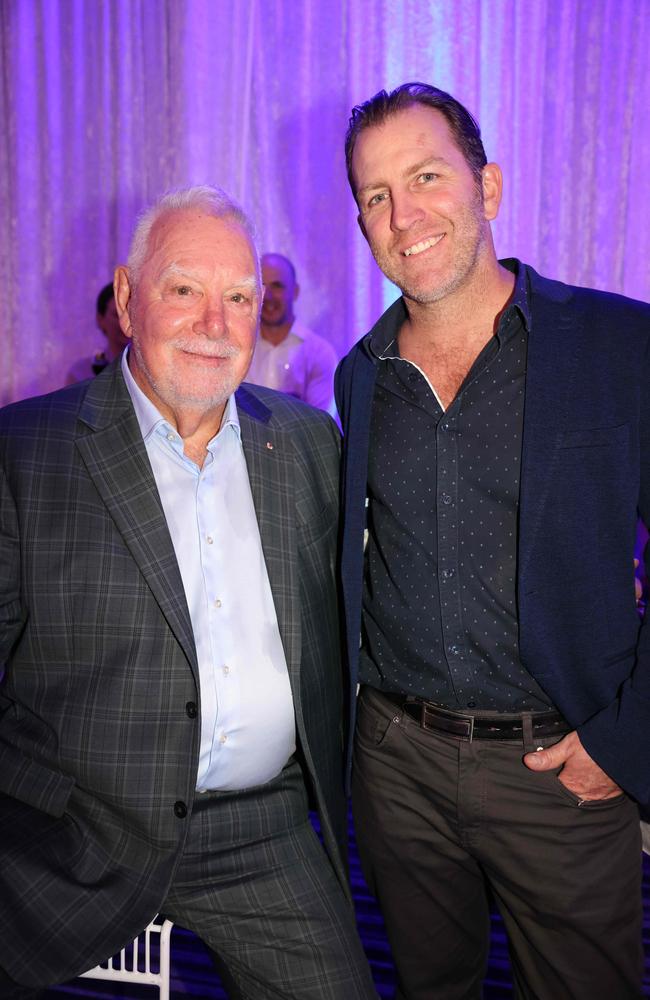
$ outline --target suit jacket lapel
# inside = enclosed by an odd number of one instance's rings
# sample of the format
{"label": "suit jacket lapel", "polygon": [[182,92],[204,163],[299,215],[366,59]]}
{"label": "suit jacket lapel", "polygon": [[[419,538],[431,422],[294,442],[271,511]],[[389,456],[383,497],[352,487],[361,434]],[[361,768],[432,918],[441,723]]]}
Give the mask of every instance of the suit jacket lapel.
{"label": "suit jacket lapel", "polygon": [[[262,546],[290,677],[296,682],[299,673],[301,653],[299,582],[295,514],[293,509],[294,479],[293,444],[290,435],[273,422],[271,410],[244,385],[235,394],[253,501],[257,516]],[[294,683],[294,693],[299,689]]]}
{"label": "suit jacket lapel", "polygon": [[88,472],[177,640],[183,648],[198,680],[195,645],[181,577],[155,481],[132,404],[118,366],[100,376],[91,383],[80,411],[80,420],[94,431],[78,437],[77,446]]}
{"label": "suit jacket lapel", "polygon": [[567,409],[574,384],[577,354],[575,333],[579,319],[571,307],[572,293],[568,286],[542,278],[529,268],[531,283],[531,307],[532,321],[528,344],[520,501],[519,570],[520,583],[525,576],[544,506],[554,501],[551,492],[559,446],[566,428]]}

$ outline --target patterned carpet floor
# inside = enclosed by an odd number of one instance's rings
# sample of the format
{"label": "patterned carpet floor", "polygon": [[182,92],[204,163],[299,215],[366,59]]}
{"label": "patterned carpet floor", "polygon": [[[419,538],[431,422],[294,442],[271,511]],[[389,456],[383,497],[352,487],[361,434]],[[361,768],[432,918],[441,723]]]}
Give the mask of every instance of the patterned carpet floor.
{"label": "patterned carpet floor", "polygon": [[[350,829],[350,859],[351,877],[358,923],[362,940],[370,963],[378,993],[381,998],[393,997],[395,982],[394,969],[380,913],[363,880],[352,829]],[[176,926],[172,933],[171,991],[173,1000],[185,997],[194,1000],[227,1000],[227,996],[218,979],[204,946],[193,934]],[[61,1000],[66,997],[82,1000],[149,1000],[157,994],[150,987],[128,986],[84,980],[76,980],[69,984],[47,990],[43,996],[49,1000]],[[491,949],[487,976],[484,988],[484,1000],[512,1000],[513,994],[506,939],[502,923],[498,913],[492,915]],[[644,986],[644,997],[650,997],[650,856],[644,856],[644,943],[646,960]]]}

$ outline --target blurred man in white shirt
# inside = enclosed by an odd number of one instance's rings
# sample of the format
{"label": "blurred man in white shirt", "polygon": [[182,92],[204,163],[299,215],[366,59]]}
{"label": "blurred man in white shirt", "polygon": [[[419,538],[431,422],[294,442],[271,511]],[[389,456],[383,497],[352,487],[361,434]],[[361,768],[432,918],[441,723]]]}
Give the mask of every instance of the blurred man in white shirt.
{"label": "blurred man in white shirt", "polygon": [[285,392],[334,415],[333,378],[338,359],[334,350],[328,342],[295,319],[294,304],[300,290],[294,266],[288,258],[275,252],[262,256],[262,274],[265,291],[261,314],[260,332],[247,381]]}

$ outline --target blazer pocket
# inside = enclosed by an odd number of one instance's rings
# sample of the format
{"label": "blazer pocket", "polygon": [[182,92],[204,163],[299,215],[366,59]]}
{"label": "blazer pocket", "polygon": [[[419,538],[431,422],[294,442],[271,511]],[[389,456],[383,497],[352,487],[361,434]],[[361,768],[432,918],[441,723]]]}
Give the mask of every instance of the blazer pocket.
{"label": "blazer pocket", "polygon": [[612,446],[620,446],[627,442],[629,435],[629,426],[627,423],[612,427],[592,428],[568,431],[563,435],[560,446],[561,449],[586,448]]}
{"label": "blazer pocket", "polygon": [[59,819],[65,812],[75,782],[72,777],[56,771],[30,758],[21,751],[0,739],[0,792]]}

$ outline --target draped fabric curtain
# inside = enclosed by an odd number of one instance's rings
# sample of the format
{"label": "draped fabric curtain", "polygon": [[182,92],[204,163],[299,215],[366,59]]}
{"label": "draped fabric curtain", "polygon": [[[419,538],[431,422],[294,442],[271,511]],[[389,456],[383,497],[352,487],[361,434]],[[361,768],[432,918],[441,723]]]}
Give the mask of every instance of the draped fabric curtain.
{"label": "draped fabric curtain", "polygon": [[650,300],[650,138],[647,119],[650,106],[650,5],[644,0],[234,0],[0,0],[0,226],[0,403],[58,387],[73,360],[102,346],[94,323],[95,295],[125,256],[136,213],[167,188],[205,182],[217,183],[241,201],[258,226],[261,249],[283,252],[294,260],[302,290],[297,309],[301,319],[330,339],[340,355],[364,333],[395,293],[379,273],[360,234],[345,176],[343,138],[351,106],[409,79],[430,82],[455,94],[480,120],[488,157],[501,163],[505,177],[504,202],[494,229],[499,254],[520,256],[548,275]]}

